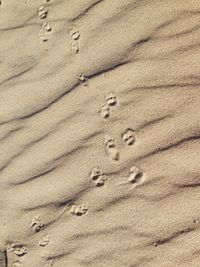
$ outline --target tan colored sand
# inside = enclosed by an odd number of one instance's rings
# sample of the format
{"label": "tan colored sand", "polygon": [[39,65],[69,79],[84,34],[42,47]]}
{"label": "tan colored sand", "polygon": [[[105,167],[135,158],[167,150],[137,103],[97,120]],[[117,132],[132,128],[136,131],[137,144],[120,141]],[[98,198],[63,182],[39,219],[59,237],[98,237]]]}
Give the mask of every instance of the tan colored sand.
{"label": "tan colored sand", "polygon": [[2,0],[0,7],[0,267],[38,267],[42,266],[69,267],[189,267],[200,267],[199,243],[200,215],[200,89],[199,85],[200,61],[200,1],[194,0],[47,0]]}

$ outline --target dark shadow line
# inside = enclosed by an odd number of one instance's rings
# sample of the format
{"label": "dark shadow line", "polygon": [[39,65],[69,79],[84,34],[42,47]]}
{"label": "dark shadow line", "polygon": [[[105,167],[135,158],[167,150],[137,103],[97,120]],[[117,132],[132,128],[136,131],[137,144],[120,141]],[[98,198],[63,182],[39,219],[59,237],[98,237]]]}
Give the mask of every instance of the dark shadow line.
{"label": "dark shadow line", "polygon": [[104,1],[105,0],[98,0],[92,4],[80,13],[75,17],[70,20],[70,21],[74,22],[78,19],[82,18],[84,16],[96,6],[100,3]]}

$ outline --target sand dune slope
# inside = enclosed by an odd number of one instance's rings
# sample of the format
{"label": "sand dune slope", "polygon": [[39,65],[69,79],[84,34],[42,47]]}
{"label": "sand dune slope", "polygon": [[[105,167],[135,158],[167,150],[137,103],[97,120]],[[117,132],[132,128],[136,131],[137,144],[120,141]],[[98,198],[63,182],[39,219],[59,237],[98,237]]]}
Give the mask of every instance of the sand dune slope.
{"label": "sand dune slope", "polygon": [[196,0],[83,0],[43,0],[27,1],[1,0],[0,5],[0,267],[35,267],[39,266],[72,267],[149,267],[200,266],[200,190],[200,78],[200,2]]}

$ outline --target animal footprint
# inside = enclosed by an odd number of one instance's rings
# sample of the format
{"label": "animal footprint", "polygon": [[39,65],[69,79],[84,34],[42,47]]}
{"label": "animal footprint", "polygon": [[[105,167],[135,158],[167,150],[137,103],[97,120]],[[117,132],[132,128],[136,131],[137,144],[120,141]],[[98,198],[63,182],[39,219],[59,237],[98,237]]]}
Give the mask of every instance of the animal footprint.
{"label": "animal footprint", "polygon": [[105,144],[106,148],[116,147],[115,146],[115,142],[114,138],[110,137],[111,136],[106,136],[105,139]]}
{"label": "animal footprint", "polygon": [[131,183],[138,183],[140,182],[143,175],[143,172],[142,171],[139,167],[133,166],[130,168],[130,174],[128,178],[128,181]]}
{"label": "animal footprint", "polygon": [[44,29],[40,29],[39,34],[39,39],[43,42],[49,41],[48,40],[48,35],[47,37],[46,33]]}
{"label": "animal footprint", "polygon": [[76,55],[79,51],[79,47],[78,43],[73,40],[71,42],[70,41],[71,49]]}
{"label": "animal footprint", "polygon": [[16,253],[14,254],[18,256],[22,256],[26,254],[27,254],[28,250],[28,248],[21,244],[15,244],[13,243],[10,248],[10,251]]}
{"label": "animal footprint", "polygon": [[80,34],[78,29],[75,28],[77,27],[71,27],[69,30],[70,39],[71,39],[70,41],[71,49],[75,54],[79,52],[79,44]]}
{"label": "animal footprint", "polygon": [[39,246],[44,247],[48,245],[49,243],[49,236],[46,236],[42,238],[43,239],[39,241]]}
{"label": "animal footprint", "polygon": [[92,169],[90,176],[96,186],[103,186],[105,182],[107,179],[106,175],[103,172],[99,167],[96,167]]}
{"label": "animal footprint", "polygon": [[142,171],[139,167],[133,166],[130,168],[129,175],[130,176],[128,176],[126,181],[123,181],[117,184],[117,185],[130,184],[134,184],[134,187],[143,183],[144,181],[144,176]]}
{"label": "animal footprint", "polygon": [[71,27],[69,30],[70,37],[74,40],[78,40],[80,37],[80,35],[79,30],[74,27]]}
{"label": "animal footprint", "polygon": [[80,204],[82,205],[72,205],[70,209],[70,213],[74,215],[80,216],[86,213],[88,209],[84,204]]}
{"label": "animal footprint", "polygon": [[109,106],[113,106],[117,104],[117,99],[115,94],[111,92],[112,93],[109,93],[106,97],[106,101]]}
{"label": "animal footprint", "polygon": [[87,84],[88,80],[87,77],[84,73],[80,73],[78,76],[78,80],[82,83],[83,83],[84,86],[87,86],[88,82]]}
{"label": "animal footprint", "polygon": [[122,138],[125,143],[130,146],[130,145],[134,144],[135,140],[135,135],[133,130],[129,128],[130,129],[128,129],[122,134]]}
{"label": "animal footprint", "polygon": [[52,28],[48,22],[46,21],[45,20],[42,24],[42,29],[43,29],[48,32],[49,32],[53,29]]}
{"label": "animal footprint", "polygon": [[38,10],[38,16],[41,20],[42,19],[46,18],[48,13],[48,9],[43,6],[40,6]]}
{"label": "animal footprint", "polygon": [[40,219],[39,218],[38,216],[34,218],[33,219],[30,226],[33,230],[35,233],[36,233],[43,229],[45,226],[44,222]]}
{"label": "animal footprint", "polygon": [[100,113],[101,117],[105,119],[109,117],[110,115],[110,109],[108,105],[106,104],[102,104]]}
{"label": "animal footprint", "polygon": [[48,34],[51,32],[52,28],[48,22],[46,21],[44,21],[41,26],[41,28],[39,32],[39,36],[40,40],[44,42],[48,41]]}
{"label": "animal footprint", "polygon": [[92,169],[90,176],[92,180],[96,180],[99,176],[103,175],[103,174],[102,170],[98,167],[96,167]]}
{"label": "animal footprint", "polygon": [[117,99],[115,94],[113,93],[109,93],[106,97],[106,103],[102,104],[101,107],[100,114],[103,119],[105,119],[109,117],[110,117],[110,107],[116,105],[117,103]]}
{"label": "animal footprint", "polygon": [[105,145],[108,156],[113,160],[118,161],[120,156],[119,150],[115,147],[115,142],[114,138],[107,136],[105,139]]}

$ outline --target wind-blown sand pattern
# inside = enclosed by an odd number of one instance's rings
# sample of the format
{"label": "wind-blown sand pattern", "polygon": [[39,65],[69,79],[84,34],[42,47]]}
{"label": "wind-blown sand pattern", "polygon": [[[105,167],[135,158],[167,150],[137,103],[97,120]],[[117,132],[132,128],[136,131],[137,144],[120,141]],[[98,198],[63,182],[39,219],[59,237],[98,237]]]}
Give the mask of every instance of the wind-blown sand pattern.
{"label": "wind-blown sand pattern", "polygon": [[200,0],[75,0],[71,1],[57,0],[2,0],[0,7],[0,267],[36,267],[40,266],[71,267],[155,267],[200,266],[200,190],[200,78]]}

